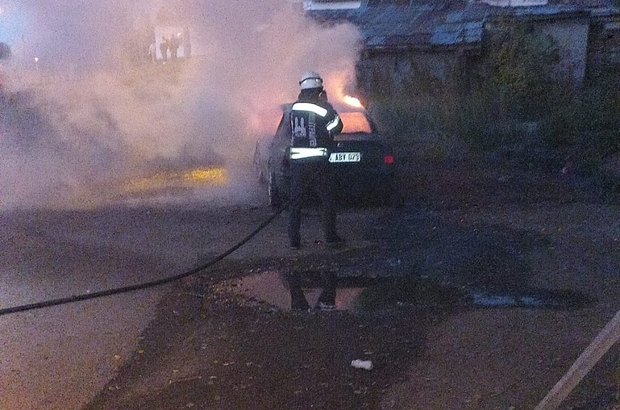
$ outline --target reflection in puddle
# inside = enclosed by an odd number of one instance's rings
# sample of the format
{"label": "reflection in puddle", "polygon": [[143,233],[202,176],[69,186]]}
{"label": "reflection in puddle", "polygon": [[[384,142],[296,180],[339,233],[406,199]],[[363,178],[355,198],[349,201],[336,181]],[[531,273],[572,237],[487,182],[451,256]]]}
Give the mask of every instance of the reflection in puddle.
{"label": "reflection in puddle", "polygon": [[[251,297],[265,302],[282,309],[287,310],[291,308],[291,294],[289,284],[285,275],[276,271],[271,271],[258,275],[246,277],[237,283],[237,289],[247,297]],[[360,287],[338,287],[336,294],[335,305],[337,310],[354,310],[356,307],[356,301],[364,289]],[[322,292],[321,285],[309,280],[305,280],[302,285],[306,300],[310,307],[315,307]]]}
{"label": "reflection in puddle", "polygon": [[[500,307],[569,309],[580,309],[595,302],[585,294],[569,290],[554,290],[535,288],[524,288],[517,291],[499,291],[493,292],[452,286],[427,278],[413,276],[389,278],[338,278],[336,291],[335,306],[336,310],[373,310],[401,306],[467,306],[495,308]],[[290,278],[279,271],[269,271],[264,273],[243,278],[236,284],[235,289],[246,297],[256,299],[287,311],[295,306],[295,291],[291,292]],[[299,277],[304,299],[310,308],[315,307],[324,291],[324,285],[319,272],[306,272]]]}

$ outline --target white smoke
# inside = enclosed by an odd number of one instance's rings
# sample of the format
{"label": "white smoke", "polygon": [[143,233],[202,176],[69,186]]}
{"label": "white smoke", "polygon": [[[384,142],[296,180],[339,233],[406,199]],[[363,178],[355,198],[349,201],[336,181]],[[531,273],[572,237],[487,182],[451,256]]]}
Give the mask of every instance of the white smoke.
{"label": "white smoke", "polygon": [[[179,0],[165,4],[153,0],[134,5],[115,0],[19,0],[19,10],[26,24],[21,39],[12,45],[13,59],[0,71],[0,209],[28,206],[94,206],[128,179],[165,169],[180,169],[198,165],[223,165],[234,175],[228,191],[233,196],[240,178],[234,178],[235,170],[249,167],[256,139],[275,130],[279,117],[279,105],[296,99],[299,77],[304,71],[315,70],[324,75],[329,96],[339,95],[340,89],[354,82],[354,68],[359,50],[359,35],[351,25],[321,27],[307,18],[287,0]],[[190,28],[196,54],[186,61],[153,64],[146,60],[151,30],[163,17]]]}

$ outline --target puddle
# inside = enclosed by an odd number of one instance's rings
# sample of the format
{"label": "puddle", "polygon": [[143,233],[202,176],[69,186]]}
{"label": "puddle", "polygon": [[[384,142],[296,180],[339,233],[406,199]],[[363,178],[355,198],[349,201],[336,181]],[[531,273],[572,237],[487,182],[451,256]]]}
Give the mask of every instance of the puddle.
{"label": "puddle", "polygon": [[473,304],[478,306],[493,307],[520,306],[539,307],[544,306],[545,302],[543,300],[529,296],[498,295],[489,295],[474,292],[472,296],[473,298]]}
{"label": "puddle", "polygon": [[[486,307],[490,308],[509,307],[563,309],[578,309],[595,302],[591,298],[578,292],[567,290],[554,290],[535,288],[526,288],[516,291],[495,292],[462,288],[439,283],[431,278],[413,277],[380,278],[340,277],[337,281],[335,301],[336,310],[358,311],[365,310],[373,310],[401,306],[439,306]],[[290,282],[284,274],[278,271],[267,272],[243,278],[236,283],[234,289],[247,297],[262,301],[284,310],[291,309],[292,294]],[[323,291],[324,280],[319,272],[305,272],[300,277],[301,289],[309,306],[315,307]]]}
{"label": "puddle", "polygon": [[587,306],[595,302],[593,299],[581,293],[569,290],[554,290],[535,288],[526,288],[518,292],[508,292],[504,294],[493,294],[477,291],[471,291],[472,303],[474,306],[487,307],[515,307],[536,308],[559,309],[579,309]]}
{"label": "puddle", "polygon": [[[291,296],[290,287],[284,275],[276,271],[270,271],[265,273],[244,278],[238,283],[236,288],[246,296],[254,298],[270,304],[284,310],[291,309]],[[343,287],[339,286],[337,289],[335,302],[337,310],[354,310],[356,307],[356,301],[364,289],[361,287]],[[302,289],[304,292],[308,304],[312,307],[316,306],[319,297],[322,291],[322,287],[318,280],[311,275],[306,275],[302,284]]]}

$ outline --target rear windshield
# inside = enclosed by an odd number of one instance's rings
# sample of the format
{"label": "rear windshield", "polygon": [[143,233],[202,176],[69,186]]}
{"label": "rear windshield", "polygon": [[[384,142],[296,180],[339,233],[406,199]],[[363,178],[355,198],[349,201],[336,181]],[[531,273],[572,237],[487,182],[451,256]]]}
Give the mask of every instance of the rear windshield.
{"label": "rear windshield", "polygon": [[364,113],[362,112],[343,112],[339,114],[343,123],[343,128],[342,133],[355,133],[360,132],[371,133],[371,127]]}

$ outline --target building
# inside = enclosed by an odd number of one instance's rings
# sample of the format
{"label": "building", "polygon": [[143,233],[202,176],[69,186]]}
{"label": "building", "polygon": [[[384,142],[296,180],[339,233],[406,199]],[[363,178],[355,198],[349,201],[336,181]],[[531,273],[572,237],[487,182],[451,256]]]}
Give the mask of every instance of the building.
{"label": "building", "polygon": [[363,0],[357,8],[342,7],[342,1],[316,1],[306,3],[320,3],[320,7],[305,4],[305,9],[310,16],[324,24],[346,21],[357,26],[361,32],[364,44],[362,56],[358,65],[358,83],[367,90],[380,81],[383,88],[393,91],[403,87],[412,76],[426,75],[443,81],[455,70],[473,70],[479,62],[484,47],[492,46],[482,41],[494,30],[504,29],[518,23],[526,23],[531,31],[550,36],[558,47],[560,56],[554,75],[565,75],[576,84],[594,80],[610,73],[620,76],[620,10],[612,5],[609,0],[576,0],[556,1],[534,0],[482,0],[476,1],[442,0]]}

